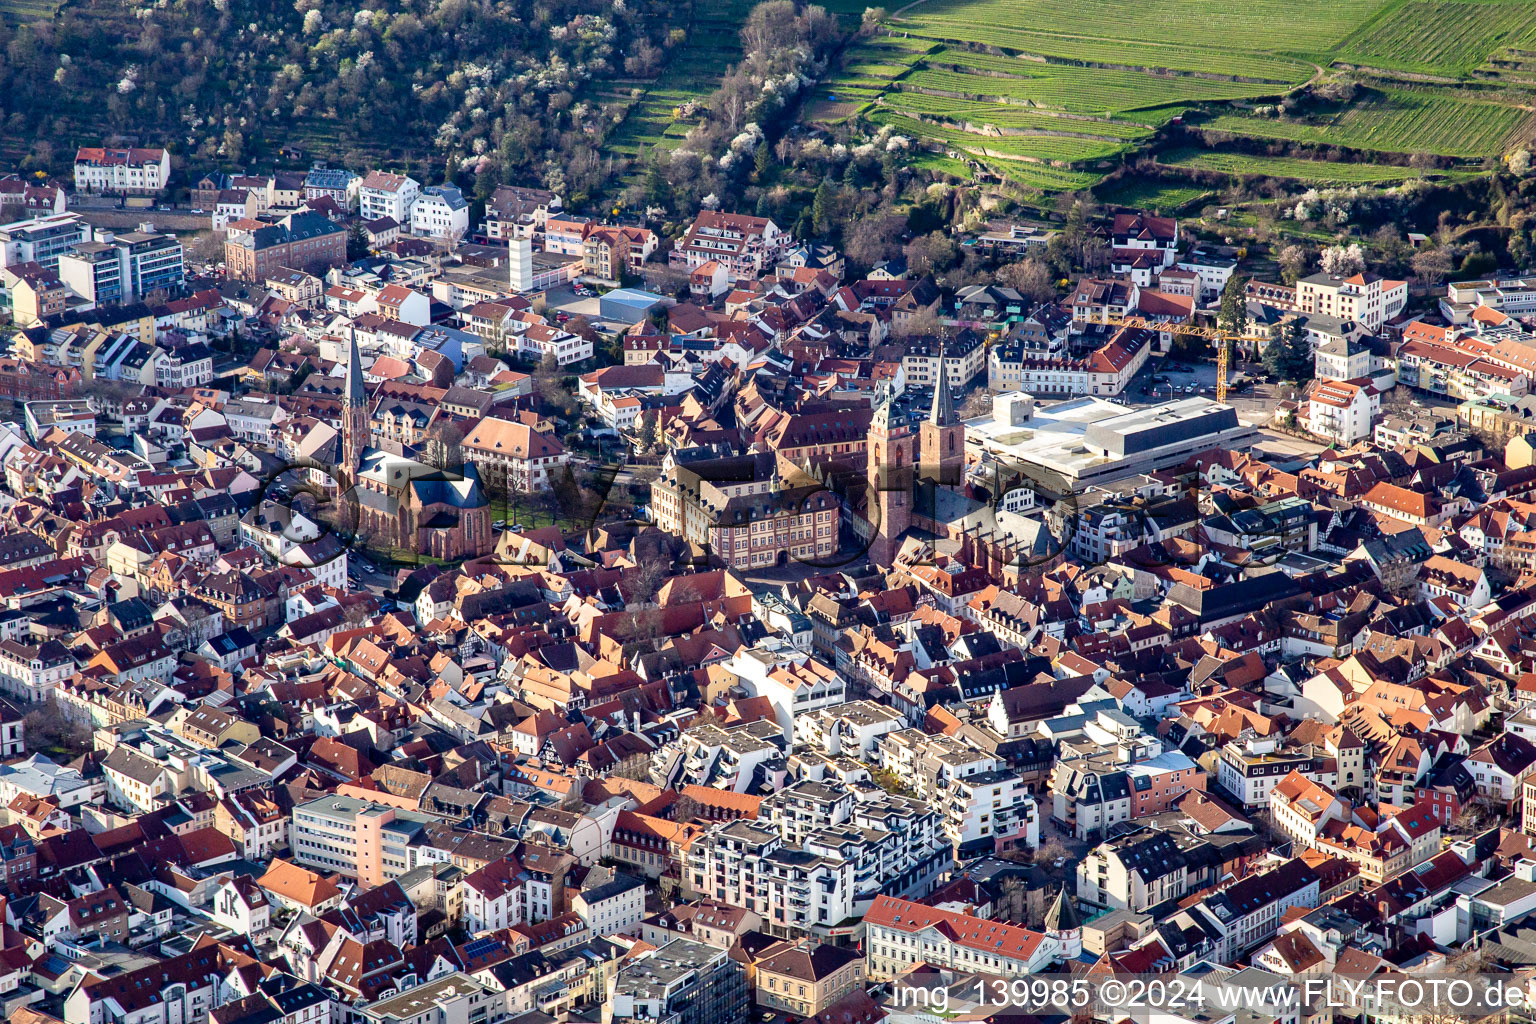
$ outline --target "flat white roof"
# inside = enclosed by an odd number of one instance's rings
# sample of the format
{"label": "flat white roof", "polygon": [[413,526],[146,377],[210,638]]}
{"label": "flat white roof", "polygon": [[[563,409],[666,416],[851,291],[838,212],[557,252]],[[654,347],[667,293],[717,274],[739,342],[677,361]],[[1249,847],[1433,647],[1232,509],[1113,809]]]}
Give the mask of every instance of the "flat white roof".
{"label": "flat white roof", "polygon": [[1135,408],[1100,397],[1085,396],[1049,405],[1036,405],[1030,420],[1017,426],[1001,423],[990,415],[965,421],[966,443],[1001,460],[1032,464],[1062,475],[1070,482],[1088,478],[1103,479],[1118,472],[1116,466],[1124,466],[1124,475],[1147,471],[1149,460],[1155,462],[1160,450],[1192,452],[1215,446],[1245,447],[1258,437],[1253,428],[1242,425],[1183,440],[1171,436],[1169,444],[1118,457],[1088,439],[1090,425],[1100,436],[1106,431],[1127,434],[1193,421],[1228,407],[1202,397],[1188,397],[1148,407]]}

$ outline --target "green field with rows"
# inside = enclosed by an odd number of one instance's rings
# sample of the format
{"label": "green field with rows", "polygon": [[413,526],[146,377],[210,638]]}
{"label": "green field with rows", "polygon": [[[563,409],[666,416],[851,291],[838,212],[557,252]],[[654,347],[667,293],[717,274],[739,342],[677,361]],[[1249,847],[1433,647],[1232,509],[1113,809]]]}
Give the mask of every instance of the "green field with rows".
{"label": "green field with rows", "polygon": [[[885,22],[883,33],[853,44],[819,91],[807,118],[828,123],[857,119],[910,134],[951,159],[963,153],[995,165],[1048,161],[1057,181],[1098,181],[1114,167],[1103,160],[1129,153],[1180,115],[1192,125],[1242,135],[1395,154],[1425,153],[1467,161],[1504,156],[1532,138],[1536,94],[1536,33],[1536,4],[1528,0],[1343,0],[1327,5],[1255,0],[1239,4],[1206,0],[918,0]],[[1275,160],[1216,150],[1175,155],[1173,165],[1234,175],[1263,174],[1305,182],[1392,184],[1417,173],[1370,159],[1345,165],[1307,159],[1306,151]],[[1272,116],[1289,92],[1318,81],[1344,76],[1356,82],[1354,98],[1330,104],[1314,98],[1286,116]],[[1174,189],[1155,199],[1191,202],[1200,192]]]}
{"label": "green field with rows", "polygon": [[1491,56],[1507,48],[1527,48],[1536,42],[1536,6],[1524,0],[1410,0],[1395,5],[1385,16],[1374,20],[1346,39],[1335,56],[1337,60],[1382,68],[1440,74],[1467,72],[1484,64]]}
{"label": "green field with rows", "polygon": [[930,122],[923,122],[881,106],[867,115],[872,122],[890,126],[897,134],[938,139],[956,148],[984,156],[1045,161],[1076,162],[1098,159],[1120,152],[1124,147],[1120,143],[1058,135],[1027,135],[1011,134],[991,135],[968,132]]}
{"label": "green field with rows", "polygon": [[1390,0],[1333,0],[1329,3],[1297,3],[1292,0],[1157,0],[927,0],[913,9],[908,20],[926,25],[954,25],[956,31],[978,36],[996,27],[1023,27],[1060,34],[1063,39],[1098,36],[1105,39],[1167,44],[1193,52],[1213,44],[1235,51],[1305,53],[1324,52],[1371,19]]}
{"label": "green field with rows", "polygon": [[1066,115],[1013,104],[968,103],[947,98],[903,90],[885,94],[883,101],[884,106],[909,114],[977,125],[989,125],[1005,130],[1081,136],[1102,139],[1133,140],[1144,138],[1150,134],[1150,129],[1128,122]]}
{"label": "green field with rows", "polygon": [[1136,178],[1119,180],[1108,184],[1101,190],[1096,190],[1096,194],[1101,201],[1114,205],[1146,210],[1165,215],[1170,215],[1211,194],[1210,190],[1195,186]]}
{"label": "green field with rows", "polygon": [[[971,23],[950,19],[934,19],[925,15],[927,0],[895,23],[894,29],[934,41],[997,47],[1016,52],[1063,60],[1228,76],[1263,83],[1291,85],[1305,81],[1316,69],[1305,60],[1289,56],[1260,54],[1245,50],[1138,41],[1129,39],[1062,34],[1021,27],[1026,22],[985,20]],[[1188,6],[1199,0],[1172,0],[1172,4]]]}
{"label": "green field with rows", "polygon": [[1333,162],[1189,149],[1160,153],[1157,162],[1161,165],[1242,176],[1247,175],[1263,175],[1293,179],[1310,184],[1392,184],[1420,176],[1421,172],[1411,167],[1343,161]]}
{"label": "green field with rows", "polygon": [[1498,156],[1519,137],[1531,118],[1527,110],[1473,99],[1472,94],[1444,89],[1374,89],[1367,90],[1332,116],[1290,119],[1228,114],[1214,118],[1209,127],[1241,134],[1396,153],[1422,152],[1454,157]]}
{"label": "green field with rows", "polygon": [[63,4],[64,0],[0,0],[0,20],[14,24],[51,20]]}

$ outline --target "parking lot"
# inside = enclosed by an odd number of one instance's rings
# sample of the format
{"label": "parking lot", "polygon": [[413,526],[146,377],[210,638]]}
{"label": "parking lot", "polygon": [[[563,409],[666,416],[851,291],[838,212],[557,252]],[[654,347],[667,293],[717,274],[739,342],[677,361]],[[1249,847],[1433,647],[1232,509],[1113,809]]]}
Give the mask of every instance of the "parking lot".
{"label": "parking lot", "polygon": [[1121,396],[1122,400],[1134,404],[1145,404],[1201,395],[1215,397],[1216,367],[1214,361],[1189,362],[1169,357],[1153,357],[1146,365]]}
{"label": "parking lot", "polygon": [[[1214,399],[1216,392],[1216,368],[1214,360],[1191,362],[1169,357],[1156,357],[1149,362],[1119,397],[1120,402],[1133,405],[1145,405],[1198,396]],[[1245,387],[1234,387],[1229,390],[1228,400],[1243,421],[1252,424],[1270,423],[1276,405],[1281,399],[1281,386],[1258,382]],[[1245,377],[1252,378],[1263,373],[1262,366],[1238,363],[1232,369],[1229,379],[1238,383]]]}
{"label": "parking lot", "polygon": [[600,300],[601,288],[584,288],[585,294],[579,294],[572,285],[565,285],[545,292],[545,316],[558,325],[568,322],[570,317],[579,316],[585,317],[595,330],[605,334],[622,333],[630,324],[604,320],[600,312]]}
{"label": "parking lot", "polygon": [[558,312],[564,312],[570,315],[580,315],[594,320],[600,316],[599,294],[591,289],[582,288],[588,294],[578,294],[573,285],[568,284],[548,290],[545,294],[546,312],[552,315]]}

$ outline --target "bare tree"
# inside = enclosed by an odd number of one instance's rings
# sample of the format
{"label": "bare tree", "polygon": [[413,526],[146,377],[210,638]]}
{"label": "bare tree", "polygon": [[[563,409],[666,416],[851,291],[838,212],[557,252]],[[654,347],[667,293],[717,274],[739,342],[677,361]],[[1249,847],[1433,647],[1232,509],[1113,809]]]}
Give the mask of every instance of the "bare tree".
{"label": "bare tree", "polygon": [[1448,276],[1452,268],[1451,256],[1446,246],[1435,246],[1420,251],[1412,257],[1411,264],[1414,274],[1427,286],[1437,285]]}
{"label": "bare tree", "polygon": [[636,565],[624,571],[623,577],[628,606],[632,608],[653,606],[658,592],[672,573],[672,564],[660,548],[650,548],[640,551]]}
{"label": "bare tree", "polygon": [[1004,285],[1014,289],[1033,302],[1048,302],[1056,296],[1056,286],[1049,269],[1043,262],[1032,258],[1004,265],[998,272],[998,280]]}
{"label": "bare tree", "polygon": [[898,338],[925,337],[939,334],[943,329],[943,324],[936,311],[924,309],[910,315],[899,322],[893,321],[891,329],[892,334]]}

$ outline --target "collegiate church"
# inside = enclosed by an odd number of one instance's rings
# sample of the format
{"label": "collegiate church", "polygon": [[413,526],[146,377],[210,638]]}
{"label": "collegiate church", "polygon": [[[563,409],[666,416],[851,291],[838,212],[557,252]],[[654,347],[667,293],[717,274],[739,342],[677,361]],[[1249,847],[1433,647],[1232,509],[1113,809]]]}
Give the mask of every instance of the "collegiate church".
{"label": "collegiate church", "polygon": [[377,546],[402,549],[444,560],[458,560],[490,554],[494,546],[489,505],[474,466],[466,463],[459,472],[447,471],[370,446],[370,416],[355,332],[349,344],[341,459],[337,474],[349,499],[358,536]]}
{"label": "collegiate church", "polygon": [[868,540],[868,555],[877,565],[892,565],[908,530],[916,530],[940,542],[961,561],[1009,584],[1029,571],[1042,571],[1062,558],[1062,546],[1041,522],[998,507],[996,502],[980,501],[966,494],[965,427],[956,410],[941,355],[931,408],[914,433],[911,423],[888,393],[878,400],[871,420],[867,448],[867,477],[862,504],[862,523],[854,523]]}

